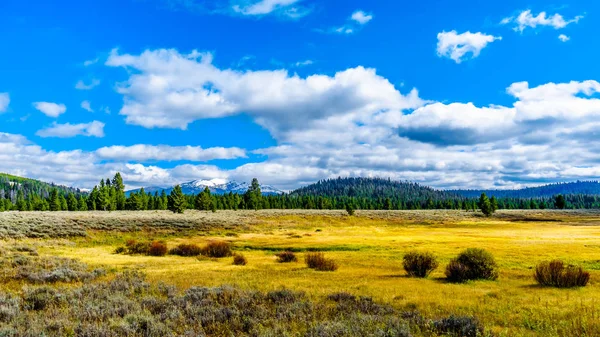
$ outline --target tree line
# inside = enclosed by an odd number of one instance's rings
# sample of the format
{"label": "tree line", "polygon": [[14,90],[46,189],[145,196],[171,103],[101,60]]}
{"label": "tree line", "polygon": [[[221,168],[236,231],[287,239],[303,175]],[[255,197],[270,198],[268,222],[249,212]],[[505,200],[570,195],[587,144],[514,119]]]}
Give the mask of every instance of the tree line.
{"label": "tree line", "polygon": [[486,198],[485,193],[479,198],[468,198],[448,194],[422,193],[413,198],[408,194],[393,195],[386,192],[379,197],[342,195],[333,196],[298,193],[275,195],[262,195],[258,180],[254,178],[248,190],[243,194],[230,193],[219,195],[211,193],[208,188],[196,195],[183,195],[180,186],[176,186],[168,196],[166,192],[146,193],[143,188],[126,196],[122,176],[118,173],[111,179],[104,179],[88,193],[82,193],[56,188],[51,189],[46,195],[28,192],[27,196],[22,189],[16,188],[15,197],[10,199],[0,194],[0,211],[116,211],[169,210],[180,213],[188,209],[193,209],[209,211],[246,209],[254,210],[265,209],[312,209],[329,210],[333,209],[396,210],[446,209],[472,211],[481,210],[487,213],[488,207],[494,211],[500,209],[600,209],[600,197],[592,195],[560,195],[543,198]]}

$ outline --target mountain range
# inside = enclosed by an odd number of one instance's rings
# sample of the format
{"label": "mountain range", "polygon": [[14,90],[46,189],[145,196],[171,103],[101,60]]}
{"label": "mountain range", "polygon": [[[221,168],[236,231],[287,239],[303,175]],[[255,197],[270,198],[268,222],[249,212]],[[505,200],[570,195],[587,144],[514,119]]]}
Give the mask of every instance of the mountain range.
{"label": "mountain range", "polygon": [[495,196],[498,198],[543,198],[552,197],[559,194],[566,195],[600,195],[600,183],[597,181],[575,181],[577,182],[557,183],[534,187],[529,187],[521,189],[497,190],[455,190],[447,191],[469,198],[478,197],[485,192],[488,197]]}
{"label": "mountain range", "polygon": [[[219,195],[228,194],[228,193],[241,194],[245,193],[249,189],[250,184],[246,182],[229,181],[224,179],[212,179],[210,180],[196,180],[180,184],[183,193],[187,195],[195,195],[201,192],[208,187],[211,193]],[[284,193],[285,192],[269,185],[261,185],[261,191],[263,195],[275,195]],[[170,193],[174,186],[166,187],[161,187],[153,186],[151,187],[145,187],[144,190],[147,193],[152,193],[165,191],[168,195]],[[134,192],[136,193],[140,191],[140,189],[136,189],[125,192],[128,195]]]}

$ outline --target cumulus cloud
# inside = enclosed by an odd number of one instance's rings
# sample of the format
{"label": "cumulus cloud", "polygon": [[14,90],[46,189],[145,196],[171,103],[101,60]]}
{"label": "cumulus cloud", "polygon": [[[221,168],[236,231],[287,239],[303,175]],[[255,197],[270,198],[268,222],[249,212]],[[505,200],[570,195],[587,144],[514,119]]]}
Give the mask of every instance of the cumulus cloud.
{"label": "cumulus cloud", "polygon": [[89,112],[94,112],[94,111],[91,107],[91,103],[89,101],[85,100],[80,104],[81,108]]}
{"label": "cumulus cloud", "polygon": [[6,112],[10,103],[10,97],[8,93],[0,93],[0,113]]}
{"label": "cumulus cloud", "polygon": [[46,116],[55,118],[66,112],[66,106],[63,104],[59,104],[51,102],[34,102],[33,105],[36,109],[46,115]]}
{"label": "cumulus cloud", "polygon": [[90,90],[94,88],[99,85],[101,84],[100,80],[96,79],[92,79],[90,83],[88,84],[87,85],[84,81],[80,80],[76,83],[75,88],[78,90]]}
{"label": "cumulus cloud", "polygon": [[104,137],[104,128],[105,124],[98,121],[94,121],[89,123],[73,124],[67,123],[63,124],[59,124],[55,122],[49,127],[38,131],[36,134],[37,135],[44,138],[52,137],[61,138],[69,138],[77,136],[96,137],[100,138]]}
{"label": "cumulus cloud", "polygon": [[341,71],[332,76],[322,75],[312,75],[305,78],[289,74],[286,70],[240,71],[218,68],[212,64],[212,55],[195,51],[187,55],[171,50],[146,51],[139,55],[119,54],[115,49],[108,60],[106,65],[126,67],[134,70],[127,81],[121,84],[118,90],[124,97],[124,104],[119,114],[126,116],[127,123],[139,125],[149,128],[185,128],[194,121],[209,118],[216,118],[246,113],[253,117],[256,122],[269,130],[274,137],[284,142],[293,131],[314,127],[334,119],[343,127],[347,120],[358,120],[382,111],[412,109],[423,104],[415,89],[405,96],[386,79],[378,75],[374,69],[359,67]]}
{"label": "cumulus cloud", "polygon": [[245,158],[246,154],[245,149],[216,147],[204,149],[198,146],[176,146],[160,145],[156,146],[150,145],[139,144],[131,146],[111,146],[98,149],[96,153],[100,158],[127,162],[132,161],[145,162],[150,160],[157,161],[178,161],[182,160],[193,161],[208,161],[216,159],[226,159]]}
{"label": "cumulus cloud", "polygon": [[357,10],[359,11],[356,11],[352,14],[351,19],[359,24],[363,25],[367,23],[373,19],[373,16],[370,14],[368,14],[361,10]]}
{"label": "cumulus cloud", "polygon": [[500,22],[505,25],[511,23],[515,24],[514,30],[522,33],[525,29],[530,28],[534,29],[539,26],[545,26],[552,27],[555,29],[562,29],[573,23],[578,23],[584,16],[577,16],[567,21],[562,15],[557,13],[552,15],[549,15],[543,11],[536,16],[533,15],[531,10],[524,10],[518,16],[505,18]]}
{"label": "cumulus cloud", "polygon": [[566,42],[570,40],[570,37],[564,34],[560,34],[558,37],[558,39],[562,42]]}
{"label": "cumulus cloud", "polygon": [[490,43],[503,38],[491,35],[487,35],[480,32],[475,33],[467,32],[459,34],[454,30],[449,32],[442,32],[437,35],[438,40],[437,49],[438,56],[450,58],[457,63],[467,60],[469,52],[472,58],[478,57],[482,49],[483,49]]}

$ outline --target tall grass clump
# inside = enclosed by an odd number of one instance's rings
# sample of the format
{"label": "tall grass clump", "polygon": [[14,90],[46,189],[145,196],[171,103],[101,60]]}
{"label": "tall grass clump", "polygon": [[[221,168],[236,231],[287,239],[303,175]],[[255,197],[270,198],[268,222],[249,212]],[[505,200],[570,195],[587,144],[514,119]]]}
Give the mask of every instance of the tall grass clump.
{"label": "tall grass clump", "polygon": [[307,253],[305,256],[305,261],[308,268],[314,269],[320,271],[334,271],[338,269],[337,263],[333,260],[325,257],[323,253],[319,252],[312,253]]}
{"label": "tall grass clump", "polygon": [[194,244],[181,244],[169,250],[169,254],[187,257],[197,256],[201,254],[202,249],[198,246]]}
{"label": "tall grass clump", "polygon": [[496,280],[498,277],[498,266],[492,254],[483,249],[473,248],[469,248],[460,254],[447,265],[445,273],[449,282],[465,282],[471,280],[477,280],[481,279],[488,280]]}
{"label": "tall grass clump", "polygon": [[297,262],[298,260],[296,256],[293,252],[289,251],[285,251],[278,254],[276,254],[277,260],[277,262],[282,263],[284,263]]}
{"label": "tall grass clump", "polygon": [[210,241],[206,246],[201,249],[201,254],[208,257],[219,258],[228,257],[232,255],[231,247],[229,243],[224,241]]}
{"label": "tall grass clump", "polygon": [[434,270],[438,267],[438,263],[435,256],[429,252],[418,252],[414,251],[408,253],[404,255],[403,260],[403,266],[409,277],[414,277],[425,278]]}
{"label": "tall grass clump", "polygon": [[555,260],[543,262],[537,265],[534,275],[534,278],[540,285],[561,288],[583,287],[588,284],[590,277],[589,272],[585,271],[580,266],[566,265],[561,260]]}

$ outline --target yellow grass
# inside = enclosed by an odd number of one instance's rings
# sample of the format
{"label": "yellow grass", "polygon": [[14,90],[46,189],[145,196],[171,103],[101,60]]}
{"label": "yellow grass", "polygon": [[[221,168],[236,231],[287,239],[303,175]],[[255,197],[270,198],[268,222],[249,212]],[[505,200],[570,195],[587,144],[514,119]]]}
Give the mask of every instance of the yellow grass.
{"label": "yellow grass", "polygon": [[[500,336],[559,336],[579,330],[590,336],[600,333],[600,220],[598,213],[574,212],[501,212],[494,218],[483,218],[472,213],[444,211],[392,212],[358,212],[356,217],[345,217],[342,212],[305,211],[299,212],[218,212],[214,217],[240,222],[239,230],[222,229],[206,232],[187,231],[180,235],[171,231],[142,231],[130,233],[120,233],[88,230],[88,238],[73,238],[74,245],[51,244],[39,249],[39,253],[80,259],[91,266],[108,266],[108,270],[142,269],[151,281],[162,281],[185,289],[194,285],[216,286],[226,284],[261,290],[285,288],[304,291],[311,296],[317,297],[341,291],[368,296],[407,310],[417,310],[431,318],[456,314],[475,315]],[[117,255],[112,252],[130,238],[141,240],[164,239],[171,248],[180,243],[195,243],[201,245],[213,239],[230,241],[236,251],[242,251],[249,261],[247,266],[233,266],[231,258],[217,259],[168,256],[156,257]],[[501,268],[499,281],[481,281],[464,284],[450,284],[443,280],[444,265],[462,250],[471,247],[485,248],[494,254]],[[538,262],[556,258],[582,265],[591,272],[591,284],[580,289],[553,289],[537,287],[532,277],[532,269]],[[402,268],[402,255],[411,249],[431,251],[440,258],[440,267],[427,280],[407,278]],[[327,256],[336,260],[340,267],[336,272],[318,272],[306,268],[302,259],[305,250],[323,250]],[[288,248],[298,250],[299,263],[276,264],[275,252]],[[210,213],[188,212],[187,217],[211,217]]]}

